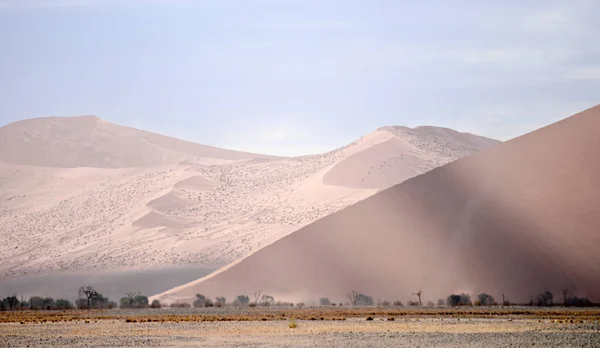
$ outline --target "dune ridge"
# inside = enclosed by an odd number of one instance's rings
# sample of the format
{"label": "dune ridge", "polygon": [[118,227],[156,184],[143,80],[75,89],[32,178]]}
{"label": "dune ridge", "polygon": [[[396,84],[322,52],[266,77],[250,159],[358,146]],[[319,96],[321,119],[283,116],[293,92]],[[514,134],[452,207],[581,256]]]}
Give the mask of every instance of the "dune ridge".
{"label": "dune ridge", "polygon": [[[372,195],[380,190],[459,157],[499,143],[493,140],[477,137],[466,141],[461,133],[436,135],[405,129],[403,133],[379,129],[344,147],[319,155],[288,158],[257,155],[208,147],[112,124],[95,117],[47,118],[22,121],[0,128],[0,239],[0,277],[73,271],[101,271],[123,269],[142,269],[184,264],[222,266],[235,261],[318,219]],[[351,159],[366,151],[378,159],[369,165],[378,166],[388,161],[384,169],[372,170]],[[364,182],[346,179],[334,170],[338,166],[352,169],[347,174],[359,173]],[[379,156],[373,149],[389,142],[393,144],[407,142],[406,147],[393,148]]]}
{"label": "dune ridge", "polygon": [[447,164],[412,178],[316,221],[259,250],[225,270],[154,296],[162,301],[189,300],[196,294],[230,297],[260,289],[282,300],[309,301],[325,296],[340,302],[352,290],[361,291],[377,298],[405,300],[421,288],[427,300],[435,301],[452,293],[464,292],[473,294],[483,292],[515,302],[527,302],[542,291],[549,290],[557,296],[564,289],[600,302],[600,192],[600,182],[600,105],[557,123]]}

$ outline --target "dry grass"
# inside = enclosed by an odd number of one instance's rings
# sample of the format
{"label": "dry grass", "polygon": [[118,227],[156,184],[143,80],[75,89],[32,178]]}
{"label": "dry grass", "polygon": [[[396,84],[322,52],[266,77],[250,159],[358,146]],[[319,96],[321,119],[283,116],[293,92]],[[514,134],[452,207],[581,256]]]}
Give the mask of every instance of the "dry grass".
{"label": "dry grass", "polygon": [[367,317],[392,319],[410,318],[473,319],[496,318],[517,319],[530,319],[547,320],[560,323],[567,323],[600,322],[600,308],[575,310],[562,308],[553,309],[505,308],[474,308],[458,309],[450,308],[430,309],[408,308],[375,308],[371,307],[359,308],[320,307],[318,308],[280,308],[250,309],[242,308],[225,310],[220,312],[198,310],[173,312],[165,310],[139,311],[102,310],[30,311],[0,312],[0,323],[10,323],[33,324],[77,321],[122,320],[127,323],[172,322],[205,322],[228,321],[286,321],[292,319],[318,321],[325,320],[329,321],[344,320],[351,318]]}

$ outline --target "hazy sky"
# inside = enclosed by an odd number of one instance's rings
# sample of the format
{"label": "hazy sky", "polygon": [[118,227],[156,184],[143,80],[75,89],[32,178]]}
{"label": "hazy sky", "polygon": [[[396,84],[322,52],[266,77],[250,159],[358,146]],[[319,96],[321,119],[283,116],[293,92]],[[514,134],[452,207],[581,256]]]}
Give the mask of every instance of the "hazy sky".
{"label": "hazy sky", "polygon": [[258,152],[291,155],[318,152],[341,146],[383,125],[439,125],[501,139],[511,138],[600,103],[600,0],[401,1],[301,0],[106,0],[0,0],[0,126],[23,118],[93,114],[114,122],[207,144]]}

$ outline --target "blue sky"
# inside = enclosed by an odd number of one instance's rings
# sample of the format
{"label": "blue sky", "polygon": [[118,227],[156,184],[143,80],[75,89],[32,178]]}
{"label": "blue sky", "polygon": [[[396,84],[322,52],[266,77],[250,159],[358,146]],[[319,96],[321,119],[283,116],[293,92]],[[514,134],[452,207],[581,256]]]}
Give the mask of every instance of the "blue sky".
{"label": "blue sky", "polygon": [[207,144],[264,153],[292,155],[320,152],[341,146],[383,125],[438,125],[506,140],[600,103],[600,0],[477,1],[311,0],[196,0],[0,0],[0,126],[26,117],[92,115],[114,122]]}

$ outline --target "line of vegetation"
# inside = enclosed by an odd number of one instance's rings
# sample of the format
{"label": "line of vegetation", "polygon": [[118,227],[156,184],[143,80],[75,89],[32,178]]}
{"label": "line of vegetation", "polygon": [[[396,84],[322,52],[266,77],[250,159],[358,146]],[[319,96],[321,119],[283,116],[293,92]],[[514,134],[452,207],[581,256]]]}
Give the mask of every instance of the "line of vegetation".
{"label": "line of vegetation", "polygon": [[[126,309],[162,308],[164,306],[157,300],[153,300],[151,304],[148,298],[139,291],[125,293],[125,296],[120,299],[118,304],[105,297],[91,285],[83,285],[78,290],[78,297],[74,304],[65,299],[54,299],[50,297],[33,296],[26,300],[13,295],[0,299],[0,311],[34,310],[107,309],[119,308]],[[463,293],[449,295],[445,300],[440,298],[437,302],[437,307],[483,306],[509,306],[513,305],[524,306],[550,307],[554,306],[577,307],[598,307],[587,298],[577,296],[567,289],[562,289],[562,301],[555,302],[555,296],[549,291],[545,291],[530,299],[529,303],[512,304],[502,294],[502,302],[498,303],[493,296],[486,293],[479,293],[473,301],[471,295]],[[232,302],[228,303],[226,297],[217,297],[213,300],[201,294],[197,294],[193,303],[181,302],[170,303],[168,307],[173,308],[195,308],[232,306],[239,307],[295,307],[302,308],[306,306],[304,302],[295,303],[276,301],[274,297],[259,290],[247,295],[238,295]],[[320,298],[318,306],[324,307],[348,306],[355,307],[368,307],[372,306],[383,307],[404,307],[403,303],[397,300],[392,302],[385,300],[374,301],[373,297],[357,291],[352,291],[347,294],[348,302],[336,304],[325,297]],[[419,290],[412,295],[417,297],[407,303],[409,307],[423,307],[422,301],[423,291]],[[426,307],[436,307],[432,301],[428,301]],[[317,306],[313,303],[311,307]]]}

